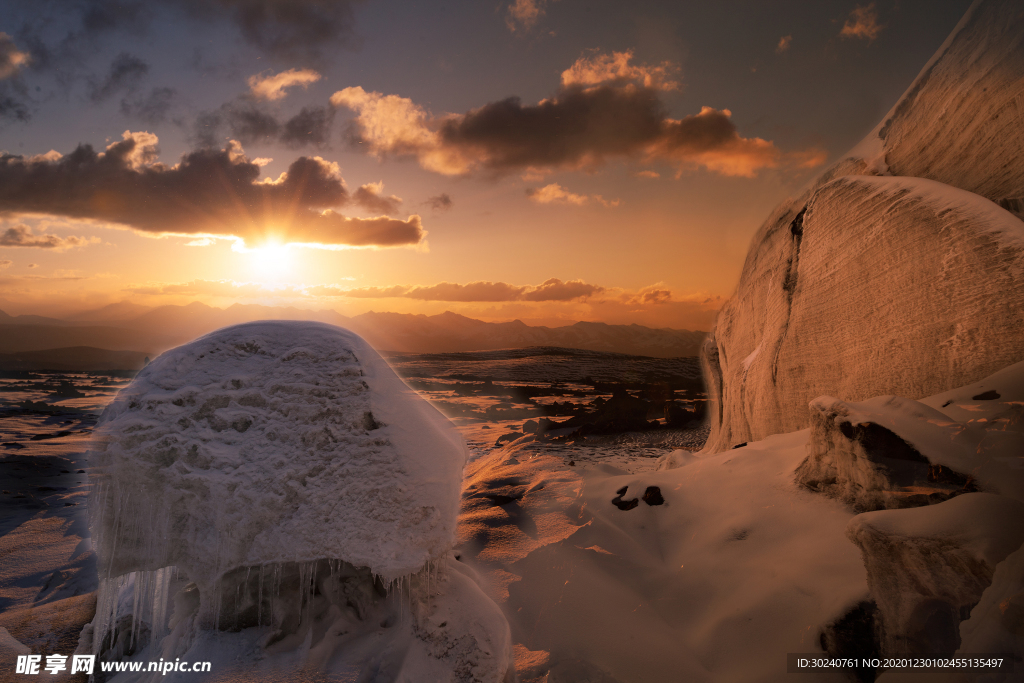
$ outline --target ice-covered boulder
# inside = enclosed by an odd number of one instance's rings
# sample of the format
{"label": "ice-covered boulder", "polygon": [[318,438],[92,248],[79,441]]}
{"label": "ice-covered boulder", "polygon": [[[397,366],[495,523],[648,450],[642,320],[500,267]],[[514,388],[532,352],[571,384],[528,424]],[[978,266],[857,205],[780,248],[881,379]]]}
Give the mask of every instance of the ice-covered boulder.
{"label": "ice-covered boulder", "polygon": [[997,565],[1024,543],[1024,503],[1007,497],[986,493],[967,493],[936,505],[909,509],[868,512],[854,517],[847,528],[847,536],[862,550],[870,592],[878,608],[881,651],[885,654],[951,654],[960,646],[959,625],[971,612],[991,583]]}
{"label": "ice-covered boulder", "polygon": [[[204,631],[244,632],[267,655],[300,649],[306,666],[321,670],[330,666],[419,667],[425,680],[499,681],[512,661],[508,629],[496,606],[449,560],[468,449],[450,422],[406,385],[368,344],[352,332],[316,322],[264,321],[225,328],[163,354],[147,366],[109,405],[98,423],[90,458],[95,474],[91,526],[102,582],[91,650],[129,656],[149,640],[157,656],[177,656],[202,644]],[[353,661],[341,645],[370,637],[378,646],[359,645]]]}
{"label": "ice-covered boulder", "polygon": [[277,321],[246,324],[220,330],[163,354],[144,369],[110,404],[99,421],[91,457],[98,484],[91,508],[101,575],[106,578],[130,572],[177,565],[202,587],[239,566],[332,558],[368,568],[387,582],[416,571],[451,547],[467,450],[459,434],[442,415],[403,383],[384,360],[357,335],[323,323]]}
{"label": "ice-covered boulder", "polygon": [[1024,290],[1019,284],[1024,265],[1024,155],[1020,83],[1024,73],[1024,14],[1012,0],[978,0],[896,106],[870,135],[798,197],[783,202],[755,234],[734,296],[722,308],[701,352],[710,396],[708,453],[808,426],[807,402],[823,394],[852,402],[888,393],[917,398],[967,384],[1024,358]]}
{"label": "ice-covered boulder", "polygon": [[1024,164],[1021,160],[1021,124],[1024,108],[1020,93],[1024,72],[1024,21],[1019,2],[1012,0],[977,0],[971,7],[946,41],[886,119],[878,132],[884,151],[885,162],[891,174],[928,178],[981,195],[995,201],[1024,198]]}
{"label": "ice-covered boulder", "polygon": [[984,198],[931,181],[917,178],[846,176],[822,185],[799,213],[787,209],[750,252],[735,296],[722,308],[703,351],[712,400],[712,429],[706,450],[719,451],[738,443],[808,426],[807,402],[823,394],[854,401],[888,393],[918,398],[967,384],[1024,358],[1024,289],[1018,285],[1024,275],[1024,222]]}
{"label": "ice-covered boulder", "polygon": [[938,503],[965,492],[983,490],[1024,500],[1024,362],[1006,368],[979,382],[919,401],[893,396],[878,397],[859,402],[848,402],[823,395],[810,403],[811,427],[807,458],[796,471],[796,483],[841,500],[859,511],[911,507]]}
{"label": "ice-covered boulder", "polygon": [[893,396],[884,396],[857,403],[840,401],[831,397],[820,397],[811,402],[811,436],[809,442],[810,453],[796,473],[797,483],[841,500],[859,511],[912,507],[942,502],[959,494],[979,490],[974,477],[964,473],[973,471],[972,444],[965,427],[936,410],[915,401]]}

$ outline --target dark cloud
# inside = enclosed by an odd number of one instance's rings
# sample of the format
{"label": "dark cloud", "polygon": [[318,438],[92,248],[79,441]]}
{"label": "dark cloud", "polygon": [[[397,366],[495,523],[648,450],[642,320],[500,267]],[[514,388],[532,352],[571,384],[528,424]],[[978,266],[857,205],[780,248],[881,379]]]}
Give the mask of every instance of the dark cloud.
{"label": "dark cloud", "polygon": [[300,112],[287,121],[281,129],[280,140],[290,147],[297,148],[307,146],[324,147],[329,142],[334,118],[334,110],[326,107],[303,107]]}
{"label": "dark cloud", "polygon": [[141,59],[126,52],[122,52],[114,58],[107,74],[102,81],[92,83],[90,89],[90,99],[97,103],[104,101],[115,95],[125,91],[134,92],[149,71],[149,65]]}
{"label": "dark cloud", "polygon": [[0,231],[0,246],[9,247],[39,248],[60,251],[99,242],[99,238],[91,237],[83,237],[71,236],[64,238],[51,234],[33,232],[32,228],[24,224],[17,224]]}
{"label": "dark cloud", "polygon": [[338,291],[335,295],[357,298],[409,298],[418,300],[456,302],[565,301],[585,299],[606,289],[577,280],[563,282],[555,277],[535,286],[519,286],[501,282],[478,281],[465,284],[443,282],[430,286],[401,286],[356,288]]}
{"label": "dark cloud", "polygon": [[556,278],[552,278],[539,285],[523,293],[523,300],[530,301],[566,301],[585,298],[604,291],[602,287],[586,283],[580,280],[573,280],[564,282]]}
{"label": "dark cloud", "polygon": [[5,0],[5,27],[13,36],[18,46],[30,56],[29,69],[53,73],[63,88],[70,89],[85,79],[101,80],[92,72],[91,57],[110,42],[110,36],[120,34],[137,38],[155,30],[165,30],[153,22],[156,16],[169,21],[190,20],[216,33],[218,40],[230,39],[226,24],[233,25],[244,41],[277,60],[319,61],[322,52],[351,44],[354,34],[353,0]]}
{"label": "dark cloud", "polygon": [[432,209],[436,211],[446,211],[452,208],[453,204],[452,198],[446,193],[442,193],[437,196],[431,197],[425,202]]}
{"label": "dark cloud", "polygon": [[202,147],[219,147],[227,137],[246,145],[256,143],[264,144],[275,142],[281,133],[282,127],[275,117],[250,101],[242,99],[222,105],[217,111],[200,113],[195,122],[195,138]]}
{"label": "dark cloud", "polygon": [[608,156],[634,154],[660,135],[667,112],[656,91],[648,89],[603,86],[589,89],[573,88],[556,99],[546,100],[536,105],[524,105],[519,98],[514,97],[485,105],[462,116],[446,121],[439,130],[442,145],[456,148],[468,155],[481,158],[485,167],[502,170],[530,166],[570,166],[599,162]]}
{"label": "dark cloud", "polygon": [[177,98],[177,92],[174,88],[162,87],[150,89],[148,94],[125,97],[121,102],[121,110],[124,115],[140,120],[151,125],[159,124],[166,120],[170,111],[175,105]]}
{"label": "dark cloud", "polygon": [[235,143],[223,149],[205,149],[188,153],[173,167],[155,162],[157,137],[147,133],[125,134],[125,139],[98,153],[90,145],[81,145],[68,156],[51,155],[29,158],[8,154],[0,155],[0,212],[45,214],[108,221],[149,233],[202,234],[240,238],[257,243],[271,238],[287,243],[360,246],[391,246],[417,244],[425,235],[418,215],[403,221],[388,218],[358,219],[343,216],[332,210],[350,201],[337,166],[318,157],[300,157],[276,180],[260,181],[260,167],[247,159]]}
{"label": "dark cloud", "polygon": [[146,3],[135,0],[92,0],[82,3],[70,3],[79,5],[83,8],[82,19],[82,28],[87,32],[92,34],[127,29],[138,31],[144,30],[151,18],[151,14],[146,7]]}
{"label": "dark cloud", "polygon": [[286,59],[317,58],[324,48],[347,44],[352,39],[355,24],[352,0],[162,0],[166,4],[183,8],[192,16],[203,21],[214,19],[228,19],[236,25],[245,41],[271,55]]}
{"label": "dark cloud", "polygon": [[13,9],[9,25],[22,24],[15,32],[16,40],[30,56],[30,70],[37,72],[55,71],[59,82],[69,88],[82,78],[90,76],[87,65],[94,53],[107,45],[106,40],[110,33],[121,32],[135,36],[142,35],[147,31],[153,15],[151,4],[135,0],[7,0],[7,4]]}
{"label": "dark cloud", "polygon": [[18,92],[13,92],[6,87],[6,84],[0,84],[0,121],[10,121],[27,122],[31,117],[29,103]]}
{"label": "dark cloud", "polygon": [[383,196],[383,182],[361,185],[352,196],[354,202],[369,212],[389,215],[397,212],[403,200],[395,195]]}
{"label": "dark cloud", "polygon": [[298,113],[283,123],[275,116],[247,96],[222,105],[218,110],[201,113],[194,123],[194,138],[202,147],[217,147],[227,138],[237,140],[244,145],[282,143],[291,148],[313,147],[322,148],[327,146],[330,140],[335,114],[334,110],[322,107],[305,107]]}

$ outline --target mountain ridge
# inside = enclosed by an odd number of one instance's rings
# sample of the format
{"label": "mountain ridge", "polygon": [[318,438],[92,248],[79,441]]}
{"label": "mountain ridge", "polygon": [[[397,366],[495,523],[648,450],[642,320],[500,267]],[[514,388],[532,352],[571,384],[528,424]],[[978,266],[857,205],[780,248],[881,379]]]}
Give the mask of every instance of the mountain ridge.
{"label": "mountain ridge", "polygon": [[706,333],[701,331],[652,328],[636,324],[620,325],[580,320],[560,327],[531,326],[518,319],[507,322],[487,322],[449,311],[434,315],[371,311],[349,318],[329,308],[313,311],[291,307],[272,307],[255,304],[237,304],[221,309],[200,302],[147,308],[124,301],[101,308],[74,314],[62,319],[27,315],[11,316],[0,309],[0,353],[29,352],[83,346],[156,354],[223,327],[261,319],[315,320],[351,329],[379,350],[402,353],[444,353],[538,347],[561,347],[653,357],[697,356]]}

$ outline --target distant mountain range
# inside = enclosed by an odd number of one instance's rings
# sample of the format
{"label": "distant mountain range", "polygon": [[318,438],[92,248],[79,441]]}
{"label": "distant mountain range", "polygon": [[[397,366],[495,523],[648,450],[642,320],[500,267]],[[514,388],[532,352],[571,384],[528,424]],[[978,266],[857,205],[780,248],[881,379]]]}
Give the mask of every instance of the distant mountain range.
{"label": "distant mountain range", "polygon": [[587,322],[580,322],[560,327],[530,326],[518,320],[505,323],[485,322],[449,312],[431,316],[411,314],[371,312],[348,318],[332,310],[309,311],[292,307],[273,307],[237,304],[222,310],[198,302],[149,308],[125,302],[59,319],[32,315],[11,316],[0,310],[0,355],[77,347],[140,352],[152,356],[219,328],[248,321],[266,319],[318,320],[353,330],[382,352],[422,353],[440,353],[551,346],[664,358],[697,355],[706,332]]}

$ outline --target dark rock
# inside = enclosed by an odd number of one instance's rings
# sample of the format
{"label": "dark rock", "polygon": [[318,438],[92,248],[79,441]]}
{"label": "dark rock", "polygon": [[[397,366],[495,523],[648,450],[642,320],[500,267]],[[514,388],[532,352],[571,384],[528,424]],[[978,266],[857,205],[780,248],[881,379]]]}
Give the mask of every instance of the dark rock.
{"label": "dark rock", "polygon": [[31,437],[31,441],[47,440],[48,439],[59,438],[71,435],[73,432],[65,430],[56,433],[50,434],[38,434]]}
{"label": "dark rock", "polygon": [[886,509],[909,508],[939,503],[962,494],[977,491],[978,487],[973,477],[932,462],[915,447],[889,428],[870,421],[854,423],[841,417],[835,408],[819,407],[812,411],[810,454],[796,470],[796,482],[809,489],[839,499],[859,512]]}
{"label": "dark rock", "polygon": [[1000,398],[1000,394],[994,390],[990,390],[974,396],[973,395],[972,400],[995,400]]}
{"label": "dark rock", "polygon": [[[853,658],[860,664],[862,660],[879,658],[881,653],[877,607],[873,601],[862,601],[837,620],[825,626],[820,635],[820,647],[829,655],[836,658]],[[877,673],[875,669],[858,665],[852,672],[855,680],[868,682],[875,680]]]}
{"label": "dark rock", "polygon": [[641,499],[650,506],[661,505],[665,502],[659,487],[655,486],[648,486],[646,489]]}
{"label": "dark rock", "polygon": [[732,446],[732,449],[736,449],[744,447],[748,445],[748,442],[742,442]]}
{"label": "dark rock", "polygon": [[617,491],[617,496],[610,502],[621,510],[630,510],[636,508],[639,504],[639,500],[637,497],[625,502],[622,498],[628,490],[628,486],[625,486]]}
{"label": "dark rock", "polygon": [[495,443],[495,447],[499,447],[506,443],[509,443],[518,439],[523,435],[515,432],[511,432],[503,435],[498,438]]}

